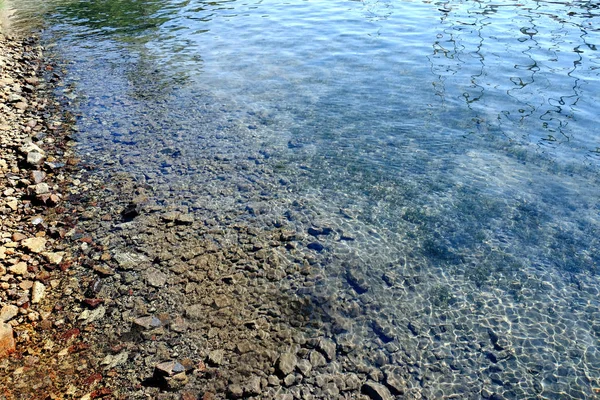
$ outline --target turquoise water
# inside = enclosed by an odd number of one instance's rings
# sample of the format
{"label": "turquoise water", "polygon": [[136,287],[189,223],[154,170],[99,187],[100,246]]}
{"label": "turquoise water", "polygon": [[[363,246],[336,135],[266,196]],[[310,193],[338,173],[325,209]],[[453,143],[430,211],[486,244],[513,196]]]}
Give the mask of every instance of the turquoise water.
{"label": "turquoise water", "polygon": [[[427,398],[476,398],[482,393],[498,393],[508,398],[593,398],[600,381],[599,242],[599,203],[600,132],[597,122],[600,80],[598,5],[590,1],[555,2],[427,1],[166,1],[54,1],[46,2],[43,14],[35,1],[19,1],[17,25],[43,15],[50,49],[66,62],[67,78],[62,91],[78,115],[80,151],[105,170],[130,172],[156,189],[159,203],[182,205],[222,224],[239,221],[260,226],[288,225],[305,234],[311,226],[331,228],[334,234],[313,236],[322,277],[311,291],[296,294],[323,300],[322,308],[331,322],[324,329],[335,337],[348,336],[366,347],[368,364],[392,363],[404,367],[409,393]],[[350,270],[364,278],[368,289],[365,294],[348,275]],[[380,326],[393,331],[392,349]]]}

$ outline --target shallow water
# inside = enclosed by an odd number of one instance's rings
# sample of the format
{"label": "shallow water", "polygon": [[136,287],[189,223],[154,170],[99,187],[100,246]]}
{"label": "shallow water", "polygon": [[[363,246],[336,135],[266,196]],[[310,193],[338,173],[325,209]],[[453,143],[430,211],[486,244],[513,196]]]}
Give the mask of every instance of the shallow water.
{"label": "shallow water", "polygon": [[[600,89],[598,6],[592,2],[388,1],[246,1],[51,1],[45,3],[46,39],[69,73],[62,91],[78,115],[79,151],[105,171],[130,171],[138,181],[154,186],[158,204],[184,206],[219,225],[240,222],[262,226],[290,226],[312,238],[322,275],[313,289],[296,294],[313,298],[328,318],[317,328],[362,344],[371,354],[366,361],[376,366],[399,364],[410,378],[405,384],[429,399],[453,395],[476,398],[482,393],[500,393],[508,398],[594,398],[600,380],[599,243],[598,168],[600,164],[600,144],[596,118]],[[19,1],[16,25],[27,26],[41,15],[37,1]]]}

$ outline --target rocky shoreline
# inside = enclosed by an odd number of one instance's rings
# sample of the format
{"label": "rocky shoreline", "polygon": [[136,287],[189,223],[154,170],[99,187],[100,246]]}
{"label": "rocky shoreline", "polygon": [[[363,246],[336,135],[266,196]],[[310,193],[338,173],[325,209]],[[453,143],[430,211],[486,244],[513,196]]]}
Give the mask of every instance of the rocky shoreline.
{"label": "rocky shoreline", "polygon": [[323,257],[313,238],[330,231],[298,235],[293,228],[277,225],[263,229],[240,223],[214,223],[188,207],[158,205],[153,199],[152,187],[125,173],[106,175],[74,158],[73,119],[52,92],[61,85],[61,74],[45,60],[37,40],[0,37],[2,72],[2,148],[2,236],[1,257],[3,357],[0,363],[0,392],[5,399],[46,398],[158,398],[189,399],[249,398],[308,399],[317,398],[390,399],[405,389],[399,369],[375,370],[361,353],[345,358],[357,347],[351,335],[341,335],[333,341],[335,323],[330,325],[311,296],[297,296],[298,291],[310,291],[319,280],[318,259]]}

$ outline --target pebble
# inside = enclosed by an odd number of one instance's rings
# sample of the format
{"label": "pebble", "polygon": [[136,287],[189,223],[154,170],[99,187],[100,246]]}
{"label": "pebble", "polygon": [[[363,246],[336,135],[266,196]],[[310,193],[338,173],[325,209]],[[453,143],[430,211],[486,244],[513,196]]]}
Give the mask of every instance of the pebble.
{"label": "pebble", "polygon": [[185,367],[180,363],[176,361],[165,361],[167,362],[162,362],[156,365],[155,368],[158,371],[163,374],[170,376],[184,372],[185,372]]}
{"label": "pebble", "polygon": [[31,291],[31,300],[34,304],[38,303],[44,298],[46,289],[45,285],[38,281],[36,281],[35,283],[34,281]]}
{"label": "pebble", "polygon": [[167,280],[167,275],[155,268],[151,267],[146,270],[144,274],[148,285],[159,288],[164,286]]}

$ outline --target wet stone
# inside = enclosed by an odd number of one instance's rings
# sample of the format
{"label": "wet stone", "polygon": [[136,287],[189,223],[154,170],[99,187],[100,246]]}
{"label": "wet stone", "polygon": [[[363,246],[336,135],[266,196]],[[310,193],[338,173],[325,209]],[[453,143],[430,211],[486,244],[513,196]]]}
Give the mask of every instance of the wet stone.
{"label": "wet stone", "polygon": [[326,356],[329,361],[333,360],[335,359],[336,351],[336,344],[332,341],[328,339],[323,339],[323,338],[318,341],[317,348],[319,350]]}
{"label": "wet stone", "polygon": [[325,358],[320,352],[312,350],[309,356],[310,363],[312,364],[313,368],[317,368],[321,366],[323,366],[327,364],[327,362]]}
{"label": "wet stone", "polygon": [[0,323],[6,322],[18,315],[18,307],[14,305],[4,305],[0,311]]}
{"label": "wet stone", "polygon": [[393,400],[394,398],[390,392],[385,386],[380,384],[373,381],[367,381],[361,388],[362,393],[366,394],[370,399],[377,400]]}
{"label": "wet stone", "polygon": [[349,268],[346,272],[346,278],[351,287],[359,294],[362,294],[368,291],[369,289],[368,283],[359,271],[355,269]]}
{"label": "wet stone", "polygon": [[387,386],[393,389],[396,394],[403,394],[406,387],[406,383],[402,376],[400,368],[396,366],[392,367],[386,368],[384,370],[385,382]]}

